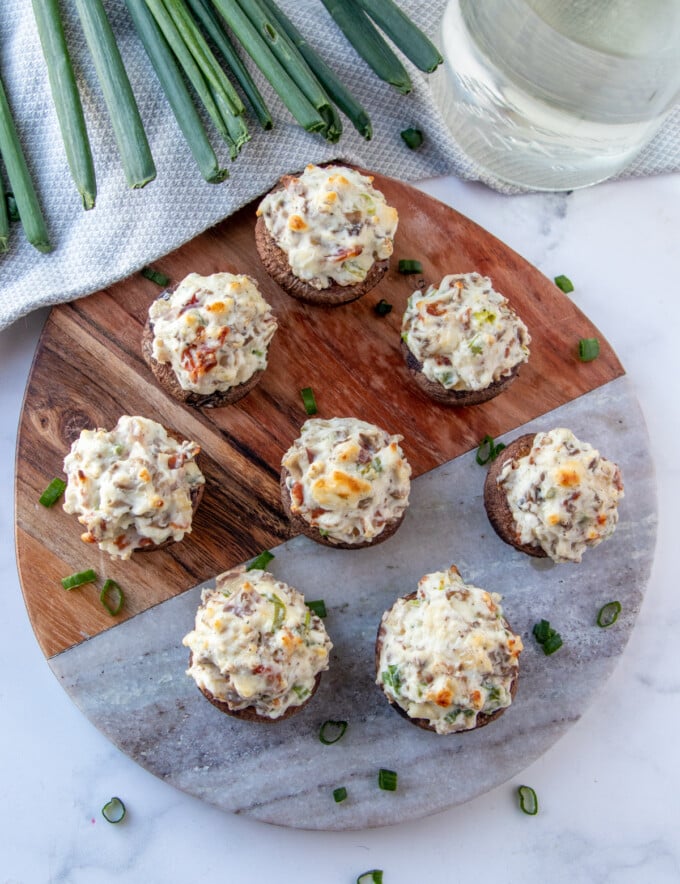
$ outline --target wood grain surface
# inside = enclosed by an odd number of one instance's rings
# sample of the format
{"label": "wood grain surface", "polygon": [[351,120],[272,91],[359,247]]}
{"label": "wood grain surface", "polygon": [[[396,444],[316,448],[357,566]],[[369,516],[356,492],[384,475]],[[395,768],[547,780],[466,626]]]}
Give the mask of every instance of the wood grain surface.
{"label": "wood grain surface", "polygon": [[[261,384],[241,401],[221,409],[193,409],[172,399],[157,385],[141,356],[140,339],[148,308],[160,291],[154,283],[137,274],[89,297],[52,309],[41,338],[27,387],[18,440],[15,499],[17,561],[27,609],[40,646],[48,658],[235,565],[292,536],[279,499],[279,462],[306,418],[299,391],[311,385],[322,417],[357,416],[404,436],[402,445],[416,477],[476,446],[486,433],[498,436],[624,374],[619,361],[599,331],[549,279],[489,233],[450,208],[406,184],[376,175],[375,184],[400,214],[392,266],[378,287],[358,301],[334,308],[310,306],[288,297],[264,272],[254,246],[255,203],[154,264],[176,284],[189,272],[229,271],[253,275],[277,316],[280,325],[271,346],[269,365]],[[37,499],[52,477],[62,475],[63,458],[83,428],[113,427],[122,414],[137,414],[154,419],[201,444],[200,465],[207,479],[206,493],[194,521],[193,534],[164,550],[134,554],[127,563],[115,560],[80,541],[81,525],[58,505],[47,511]],[[400,324],[407,297],[417,287],[439,282],[443,275],[475,270],[489,276],[525,321],[532,335],[531,358],[507,393],[483,405],[456,409],[428,400],[413,383],[400,353]],[[125,608],[114,618],[99,603],[99,589],[107,576],[116,579],[125,590]],[[60,578],[89,566],[98,573],[98,584],[64,592]],[[594,362],[580,363],[577,354],[578,339],[598,336],[602,352]],[[424,264],[422,276],[401,276],[396,269],[399,258],[416,258]],[[389,316],[379,318],[373,307],[383,297],[394,306]]]}

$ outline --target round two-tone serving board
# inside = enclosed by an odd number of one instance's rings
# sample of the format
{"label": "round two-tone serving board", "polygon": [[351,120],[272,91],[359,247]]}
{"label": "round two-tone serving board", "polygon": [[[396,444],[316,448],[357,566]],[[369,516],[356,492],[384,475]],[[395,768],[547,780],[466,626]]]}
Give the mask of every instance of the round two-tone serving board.
{"label": "round two-tone serving board", "polygon": [[[246,398],[226,408],[198,410],[179,404],[158,387],[141,357],[140,340],[148,306],[160,290],[140,275],[50,312],[28,383],[19,434],[16,483],[16,546],[21,583],[32,627],[53,670],[76,703],[122,750],[166,781],[229,810],[297,828],[360,828],[411,819],[467,800],[512,776],[554,742],[584,710],[615,664],[632,629],[652,562],[656,524],[653,474],[641,412],[618,359],[599,331],[553,283],[501,242],[462,215],[404,183],[375,175],[375,184],[400,214],[392,268],[377,288],[357,302],[334,308],[313,307],[290,299],[266,276],[254,246],[255,205],[251,205],[155,264],[176,283],[189,273],[246,272],[256,279],[279,321],[264,379]],[[525,642],[517,701],[499,720],[483,730],[444,737],[420,731],[391,710],[374,684],[373,645],[381,614],[399,595],[413,591],[422,574],[457,564],[464,579],[503,595],[506,616]],[[269,569],[312,599],[324,598],[328,609],[326,625],[334,645],[330,667],[314,700],[294,718],[272,725],[249,724],[224,715],[208,704],[185,673],[188,657],[181,638],[191,629],[202,583],[267,548],[277,554]],[[62,474],[63,458],[82,428],[113,427],[122,413],[147,416],[199,443],[207,488],[190,537],[165,549],[116,562],[80,540],[81,526],[58,505],[47,511],[37,499],[51,478]],[[506,547],[491,530],[481,503],[485,470],[475,463],[474,450],[485,435],[499,436],[566,425],[622,466],[626,491],[618,530],[610,541],[587,553],[581,566],[549,566]],[[279,462],[306,418],[299,389],[312,386],[321,417],[356,416],[400,435],[415,478],[408,515],[396,536],[372,550],[335,551],[291,535],[279,498]],[[530,327],[531,358],[510,390],[484,405],[456,410],[428,400],[412,385],[400,353],[400,322],[408,294],[451,273],[476,271],[489,276]],[[549,659],[534,644],[530,628],[544,616],[562,633],[565,647]],[[100,603],[98,588],[110,576],[125,589],[125,608],[113,618]],[[318,728],[326,718],[349,721],[346,737],[329,748],[318,740]],[[70,592],[62,590],[60,578],[91,566],[100,583]],[[624,607],[616,626],[603,631],[594,624],[597,610],[615,597]],[[580,363],[576,347],[581,337],[599,337],[601,355],[591,363]],[[387,794],[376,787],[380,766],[399,772],[399,791]],[[400,257],[421,260],[423,275],[406,277],[395,270]],[[347,801],[335,805],[331,790],[344,784]],[[386,317],[373,309],[382,298],[394,306]]]}

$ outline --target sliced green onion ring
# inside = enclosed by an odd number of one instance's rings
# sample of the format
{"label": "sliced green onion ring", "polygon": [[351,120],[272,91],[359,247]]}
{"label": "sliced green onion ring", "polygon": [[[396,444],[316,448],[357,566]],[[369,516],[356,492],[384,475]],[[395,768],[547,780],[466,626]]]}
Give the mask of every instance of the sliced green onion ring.
{"label": "sliced green onion ring", "polygon": [[424,137],[421,130],[411,127],[404,130],[400,133],[403,140],[409,149],[416,150],[421,147],[424,141]]}
{"label": "sliced green onion ring", "polygon": [[276,557],[268,550],[264,550],[246,566],[246,571],[255,570],[265,570],[270,561],[271,561]]}
{"label": "sliced green onion ring", "polygon": [[402,274],[415,274],[424,272],[420,261],[409,259],[400,259],[398,263],[398,272]]}
{"label": "sliced green onion ring", "polygon": [[107,822],[115,824],[120,823],[124,818],[126,814],[126,809],[123,801],[119,798],[114,796],[103,806],[101,811],[103,816]]}
{"label": "sliced green onion ring", "polygon": [[39,503],[47,508],[51,507],[57,502],[64,492],[68,484],[60,478],[54,477],[50,482],[39,498]]}
{"label": "sliced green onion ring", "polygon": [[120,613],[124,602],[124,594],[122,589],[118,583],[114,580],[109,578],[105,582],[100,594],[100,602],[113,617]]}
{"label": "sliced green onion ring", "polygon": [[568,277],[564,275],[559,275],[554,278],[555,284],[560,290],[566,294],[570,293],[574,291],[574,285]]}
{"label": "sliced green onion ring", "polygon": [[327,610],[325,605],[325,601],[322,599],[320,600],[306,601],[306,606],[317,615],[321,619],[327,617]]}
{"label": "sliced green onion ring", "polygon": [[600,352],[599,338],[580,338],[578,346],[578,350],[579,360],[582,362],[588,362],[592,361],[598,357]]}
{"label": "sliced green onion ring", "polygon": [[519,800],[520,809],[527,815],[536,815],[538,812],[538,799],[534,789],[525,785],[519,786],[517,791]]}
{"label": "sliced green onion ring", "polygon": [[380,789],[387,791],[396,791],[397,789],[398,776],[396,772],[388,769],[381,768],[378,773],[378,785]]}
{"label": "sliced green onion ring", "polygon": [[300,393],[306,413],[310,416],[316,414],[318,410],[317,405],[312,387],[306,387],[300,390]]}
{"label": "sliced green onion ring", "polygon": [[170,278],[164,274],[151,267],[144,267],[140,272],[142,276],[162,287],[167,287],[170,282]]}
{"label": "sliced green onion ring", "polygon": [[391,312],[393,308],[392,304],[387,301],[383,298],[374,306],[374,310],[377,315],[382,316],[386,316]]}
{"label": "sliced green onion ring", "polygon": [[484,436],[477,449],[476,462],[481,466],[486,465],[495,460],[498,455],[506,446],[504,442],[495,443],[494,438],[488,434]]}
{"label": "sliced green onion ring", "polygon": [[61,579],[61,584],[66,591],[96,581],[97,577],[96,572],[90,568],[73,574],[67,577]]}
{"label": "sliced green onion ring", "polygon": [[604,605],[599,611],[597,617],[597,625],[602,628],[607,628],[614,624],[618,618],[618,616],[622,609],[621,603],[618,601],[611,601]]}
{"label": "sliced green onion ring", "polygon": [[344,787],[339,787],[333,790],[333,797],[335,802],[339,803],[343,801],[347,798],[347,789]]}
{"label": "sliced green onion ring", "polygon": [[347,721],[337,720],[326,720],[321,726],[319,733],[319,740],[325,745],[331,745],[339,741],[345,733],[348,725]]}
{"label": "sliced green onion ring", "polygon": [[375,869],[362,873],[356,880],[356,884],[382,884],[383,880],[383,870]]}

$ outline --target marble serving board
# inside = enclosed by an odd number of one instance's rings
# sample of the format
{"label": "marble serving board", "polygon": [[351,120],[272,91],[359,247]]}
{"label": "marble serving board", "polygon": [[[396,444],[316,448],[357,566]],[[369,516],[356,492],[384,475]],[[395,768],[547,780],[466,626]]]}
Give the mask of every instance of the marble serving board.
{"label": "marble serving board", "polygon": [[[83,712],[123,750],[160,778],[221,808],[280,825],[314,829],[358,829],[414,819],[466,801],[516,775],[557,740],[596,698],[623,652],[636,618],[651,567],[656,533],[654,478],[642,416],[627,378],[620,378],[520,428],[516,434],[567,425],[621,465],[626,486],[618,526],[612,539],[586,554],[582,565],[559,565],[522,555],[503,543],[490,527],[481,502],[485,472],[472,451],[425,474],[413,483],[411,504],[400,532],[379,547],[353,552],[326,549],[301,536],[275,548],[271,571],[312,598],[325,598],[328,614],[325,624],[334,644],[330,666],[313,701],[296,717],[275,725],[252,725],[226,716],[208,704],[185,673],[188,655],[180,640],[192,627],[200,586],[50,659],[52,669]],[[414,590],[423,573],[446,568],[455,562],[465,580],[503,595],[505,615],[526,646],[521,656],[519,689],[514,703],[496,722],[477,731],[441,737],[418,729],[393,711],[374,682],[374,644],[380,617],[398,596]],[[548,658],[530,635],[534,623],[547,618],[563,637],[564,647]],[[327,719],[348,721],[347,734],[336,744],[327,747],[318,740],[319,726]],[[623,607],[616,624],[606,630],[595,625],[598,609],[615,598]],[[380,791],[376,779],[381,766],[398,772],[398,791]],[[347,787],[347,800],[336,805],[331,792],[338,786]]]}
{"label": "marble serving board", "polygon": [[[357,302],[336,308],[318,308],[289,299],[264,273],[253,245],[254,205],[247,208],[156,263],[175,283],[189,272],[244,271],[255,277],[280,322],[263,380],[247,397],[229,408],[196,410],[176,402],[156,385],[140,354],[141,328],[157,287],[139,275],[51,313],[40,342],[26,392],[18,442],[15,507],[17,558],[23,594],[36,637],[57,677],[88,717],[124,751],[160,777],[223,808],[286,826],[337,829],[360,828],[411,819],[465,801],[515,774],[553,742],[582,713],[615,664],[630,634],[651,566],[655,537],[654,486],[644,423],[634,394],[612,347],[575,304],[519,255],[459,213],[401,182],[376,175],[376,184],[401,214],[392,268],[376,289]],[[500,719],[481,731],[443,737],[421,731],[393,712],[374,684],[373,646],[380,617],[397,596],[413,591],[422,574],[456,564],[466,580],[504,595],[507,618],[525,642],[517,701]],[[185,673],[188,658],[181,639],[191,629],[202,585],[221,571],[247,560],[264,548],[274,549],[273,572],[311,598],[325,598],[329,613],[326,624],[334,646],[330,668],[313,700],[297,717],[271,725],[247,724],[227,717],[208,704]],[[47,512],[36,501],[82,427],[113,426],[122,413],[147,415],[199,442],[207,488],[190,536],[168,548],[116,562],[79,541],[80,525],[58,506]],[[622,465],[626,490],[619,527],[611,541],[588,553],[582,566],[549,566],[505,546],[492,532],[481,503],[485,470],[475,463],[474,450],[486,432],[496,436],[565,425]],[[306,419],[298,390],[313,386],[322,417],[354,415],[404,435],[403,447],[413,468],[412,503],[395,537],[371,550],[330,550],[293,534],[281,506],[278,478],[280,459]],[[510,390],[484,405],[456,410],[429,400],[410,382],[399,348],[400,319],[409,293],[448,274],[473,270],[488,274],[527,323],[532,335],[531,358]],[[127,593],[122,613],[111,619],[93,588],[64,593],[58,578],[87,567],[118,581]],[[549,659],[535,647],[530,627],[545,616],[564,636],[565,647]],[[330,748],[318,742],[319,725],[328,718],[349,721],[346,737]],[[598,608],[614,597],[624,605],[618,623],[607,631],[593,625]],[[599,337],[602,351],[594,362],[578,362],[578,337]],[[385,794],[376,785],[380,766],[399,772],[399,791]],[[395,263],[401,258],[421,258],[424,275],[416,279],[398,274]],[[394,305],[391,315],[378,318],[373,307],[383,297]],[[349,799],[336,805],[331,790],[345,785]]]}

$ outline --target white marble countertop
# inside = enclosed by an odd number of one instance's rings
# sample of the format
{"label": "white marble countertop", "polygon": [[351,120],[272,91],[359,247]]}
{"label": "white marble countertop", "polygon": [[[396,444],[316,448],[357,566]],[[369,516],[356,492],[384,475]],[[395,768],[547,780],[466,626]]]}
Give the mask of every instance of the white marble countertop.
{"label": "white marble countertop", "polygon": [[[661,884],[680,881],[680,840],[676,814],[680,775],[675,744],[680,723],[680,660],[673,645],[680,625],[673,500],[680,494],[676,450],[680,433],[677,380],[680,375],[680,350],[675,339],[680,327],[677,260],[680,229],[680,175],[611,183],[566,195],[501,196],[481,186],[446,178],[420,185],[491,231],[551,277],[564,272],[577,286],[572,297],[615,347],[635,387],[647,422],[658,480],[659,528],[656,557],[642,611],[621,663],[582,718],[541,758],[509,782],[463,806],[412,823],[375,830],[331,834],[286,830],[223,813],[157,780],[112,746],[81,714],[53,676],[33,636],[20,591],[13,550],[14,444],[24,385],[44,314],[33,315],[0,334],[0,493],[6,502],[0,513],[0,570],[7,637],[0,645],[0,783],[0,884],[140,882],[194,882],[202,879],[352,883],[365,869],[383,868],[385,884],[427,881],[487,880]],[[540,814],[531,818],[518,811],[514,790],[522,782],[534,787],[540,799]],[[99,811],[112,794],[122,797],[129,814],[120,826],[107,825]]]}

